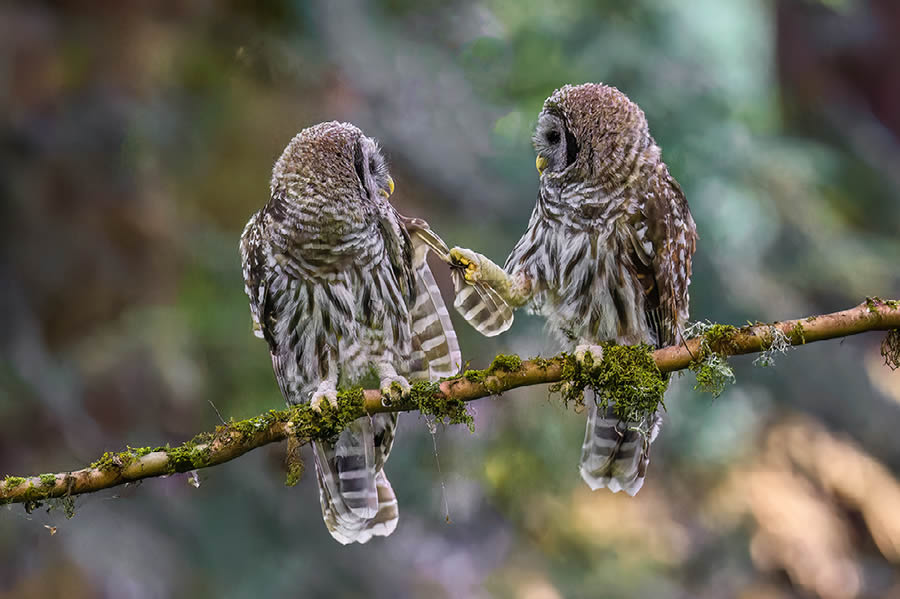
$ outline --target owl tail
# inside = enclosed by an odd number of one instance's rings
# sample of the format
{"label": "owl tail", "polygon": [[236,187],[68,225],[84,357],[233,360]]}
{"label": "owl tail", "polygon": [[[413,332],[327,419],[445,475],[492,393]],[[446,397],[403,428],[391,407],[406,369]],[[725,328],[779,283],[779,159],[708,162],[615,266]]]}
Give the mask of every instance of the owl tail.
{"label": "owl tail", "polygon": [[626,422],[617,418],[612,407],[604,409],[597,406],[595,402],[591,401],[581,459],[580,470],[582,477],[591,489],[608,488],[613,492],[624,491],[633,497],[641,488],[649,462],[650,445],[658,433],[661,422],[659,414],[655,412],[639,422]]}
{"label": "owl tail", "polygon": [[320,495],[320,501],[326,526],[333,537],[343,545],[353,542],[364,543],[373,536],[388,536],[396,527],[398,516],[397,502],[390,483],[382,469],[393,441],[393,434],[396,423],[396,415],[385,416],[380,415],[373,418],[365,417],[358,419],[343,431],[334,444],[319,442],[314,444],[315,466]]}

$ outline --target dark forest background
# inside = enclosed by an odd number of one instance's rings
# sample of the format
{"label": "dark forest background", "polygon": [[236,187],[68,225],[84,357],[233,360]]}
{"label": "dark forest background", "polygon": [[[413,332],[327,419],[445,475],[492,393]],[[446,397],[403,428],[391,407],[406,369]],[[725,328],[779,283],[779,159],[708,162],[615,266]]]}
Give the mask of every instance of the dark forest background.
{"label": "dark forest background", "polygon": [[[0,277],[4,323],[0,367],[0,473],[23,474],[79,468],[109,449],[180,442],[219,423],[217,414],[242,419],[282,405],[264,344],[253,337],[239,269],[237,241],[246,219],[266,201],[271,165],[296,131],[322,120],[349,120],[382,143],[398,188],[392,199],[403,214],[427,218],[449,243],[475,247],[501,263],[526,224],[538,189],[529,137],[543,99],[564,82],[604,81],[620,88],[643,107],[667,163],[687,194],[701,237],[693,268],[692,318],[734,323],[789,318],[850,307],[867,295],[900,296],[900,4],[892,0],[631,0],[328,1],[232,2],[7,2],[0,5]],[[344,548],[332,541],[321,520],[313,476],[285,489],[281,444],[199,474],[199,489],[181,475],[78,498],[71,521],[59,510],[26,513],[20,505],[0,507],[0,597],[458,597],[863,598],[900,597],[900,374],[884,367],[877,333],[796,349],[766,369],[753,366],[751,357],[734,359],[738,382],[715,401],[694,391],[690,375],[675,382],[645,488],[635,498],[588,490],[576,472],[585,417],[547,399],[546,388],[520,390],[474,404],[477,429],[439,429],[433,440],[423,419],[406,414],[387,470],[400,500],[401,522],[393,537]],[[555,351],[536,319],[521,316],[510,333],[487,341],[456,319],[465,358],[480,368],[498,351],[534,355]],[[449,298],[446,270],[436,272]]]}

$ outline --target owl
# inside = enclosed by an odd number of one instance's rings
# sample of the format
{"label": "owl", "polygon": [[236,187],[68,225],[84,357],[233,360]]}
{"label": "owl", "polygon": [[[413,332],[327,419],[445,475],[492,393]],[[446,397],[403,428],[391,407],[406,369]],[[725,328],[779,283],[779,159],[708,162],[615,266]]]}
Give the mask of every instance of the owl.
{"label": "owl", "polygon": [[[461,362],[456,335],[426,258],[430,249],[445,255],[448,249],[423,220],[400,216],[388,200],[395,187],[378,144],[351,124],[328,122],[306,128],[293,138],[273,167],[268,203],[248,221],[240,240],[240,253],[254,332],[267,342],[277,383],[288,404],[309,403],[319,411],[324,401],[336,405],[338,387],[355,385],[374,372],[386,397],[410,391],[407,377],[433,379],[457,373]],[[383,469],[394,440],[398,414],[380,414],[357,419],[334,440],[315,442],[313,449],[322,513],[330,534],[343,544],[389,535],[396,527],[398,516],[396,497]]]}
{"label": "owl", "polygon": [[[457,308],[468,321],[485,334],[496,334],[509,326],[513,320],[491,306],[498,301],[513,307],[525,306],[546,318],[548,328],[583,361],[589,352],[594,360],[602,359],[601,343],[665,345],[675,343],[688,317],[691,262],[698,235],[683,191],[667,169],[641,109],[616,88],[597,83],[560,87],[544,103],[533,138],[540,181],[538,197],[526,231],[510,254],[503,269],[481,255],[459,247],[450,251],[453,261],[465,269],[457,278]],[[591,401],[580,466],[581,476],[592,489],[605,488],[634,494],[641,488],[649,461],[649,447],[661,426],[658,413],[647,414],[638,422],[622,422],[615,416],[613,407],[603,410]],[[495,297],[486,299],[479,287],[491,287]]]}

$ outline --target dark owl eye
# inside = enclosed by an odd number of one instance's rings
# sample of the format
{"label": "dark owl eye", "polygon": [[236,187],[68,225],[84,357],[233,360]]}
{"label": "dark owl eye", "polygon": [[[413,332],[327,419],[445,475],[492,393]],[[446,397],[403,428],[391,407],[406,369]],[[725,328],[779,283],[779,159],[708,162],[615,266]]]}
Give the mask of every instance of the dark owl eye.
{"label": "dark owl eye", "polygon": [[376,170],[376,164],[374,158],[370,158],[369,163],[369,172],[374,174]]}
{"label": "dark owl eye", "polygon": [[546,139],[549,144],[554,145],[558,144],[561,138],[559,132],[555,130],[550,130],[546,135]]}

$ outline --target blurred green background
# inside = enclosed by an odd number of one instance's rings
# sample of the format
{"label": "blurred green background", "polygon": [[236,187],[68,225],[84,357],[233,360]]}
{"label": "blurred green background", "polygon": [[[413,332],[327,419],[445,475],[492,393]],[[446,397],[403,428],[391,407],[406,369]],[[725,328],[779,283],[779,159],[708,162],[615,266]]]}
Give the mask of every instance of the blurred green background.
{"label": "blurred green background", "polygon": [[[264,344],[252,336],[236,250],[246,218],[266,202],[271,165],[292,136],[304,127],[330,118],[351,121],[382,142],[398,187],[393,199],[402,213],[427,218],[449,243],[474,247],[501,262],[526,226],[538,187],[529,136],[543,99],[564,82],[602,81],[619,87],[643,108],[670,169],[686,191],[701,237],[694,264],[692,318],[736,323],[789,318],[850,307],[867,295],[900,297],[900,4],[892,0],[644,0],[288,2],[5,2],[0,8],[0,168],[3,332],[0,371],[0,473],[24,474],[80,468],[107,449],[180,442],[219,423],[217,416],[244,418],[282,405]],[[900,597],[900,375],[881,364],[878,333],[793,350],[766,370],[735,358],[737,383],[716,400],[693,391],[690,375],[675,382],[645,487],[634,499],[586,489],[576,472],[585,417],[548,400],[546,388],[520,390],[474,404],[477,430],[439,429],[433,440],[423,419],[406,414],[387,470],[400,500],[401,522],[393,537],[343,548],[331,540],[321,520],[314,476],[285,489],[280,444],[199,473],[199,489],[180,475],[79,498],[71,521],[59,510],[26,513],[20,505],[0,507],[0,597],[498,597],[825,598]],[[486,341],[456,319],[465,358],[482,367],[498,351],[534,355],[555,351],[536,319],[522,315],[509,333]],[[435,266],[449,302],[447,271]]]}

